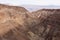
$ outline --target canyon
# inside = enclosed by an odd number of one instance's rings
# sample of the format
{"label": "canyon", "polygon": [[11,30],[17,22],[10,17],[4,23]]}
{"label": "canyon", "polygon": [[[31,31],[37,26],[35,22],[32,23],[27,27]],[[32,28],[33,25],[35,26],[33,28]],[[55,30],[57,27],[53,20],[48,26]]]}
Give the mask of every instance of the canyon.
{"label": "canyon", "polygon": [[0,5],[0,40],[59,40],[60,38],[60,9],[42,9],[35,11],[31,12],[24,8],[25,7],[16,6],[12,6],[1,4]]}

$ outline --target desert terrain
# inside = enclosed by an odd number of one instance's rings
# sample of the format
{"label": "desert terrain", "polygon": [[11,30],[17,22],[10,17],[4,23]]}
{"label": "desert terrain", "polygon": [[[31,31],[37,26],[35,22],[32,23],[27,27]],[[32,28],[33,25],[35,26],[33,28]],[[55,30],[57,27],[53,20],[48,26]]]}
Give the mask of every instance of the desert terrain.
{"label": "desert terrain", "polygon": [[42,9],[35,11],[31,12],[29,11],[23,7],[19,6],[12,6],[1,4],[0,5],[0,40],[60,40],[60,9]]}

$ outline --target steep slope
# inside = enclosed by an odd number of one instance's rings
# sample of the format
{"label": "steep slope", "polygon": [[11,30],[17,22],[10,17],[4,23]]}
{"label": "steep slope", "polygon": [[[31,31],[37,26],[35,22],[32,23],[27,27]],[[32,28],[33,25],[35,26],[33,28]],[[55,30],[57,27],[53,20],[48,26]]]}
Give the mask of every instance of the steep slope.
{"label": "steep slope", "polygon": [[25,8],[21,7],[12,6],[2,5],[1,3],[0,8],[0,40],[29,40],[29,37],[28,39],[26,32],[27,34],[28,29],[27,28],[27,24],[25,22],[26,18],[27,19],[26,15],[28,14],[26,13],[29,13]]}
{"label": "steep slope", "polygon": [[60,9],[43,9],[35,11],[31,13],[24,8],[23,7],[13,6],[4,5],[0,4],[0,40],[59,40],[60,38]]}
{"label": "steep slope", "polygon": [[[60,28],[60,9],[42,9],[31,13],[32,17],[37,19],[39,20],[36,20],[35,24],[34,22],[35,25],[31,27],[30,28],[31,33],[29,32],[31,36],[32,39],[30,40],[59,40],[60,38],[60,30],[59,32]],[[32,35],[33,33],[33,37]],[[36,25],[36,23],[37,23],[37,24]]]}

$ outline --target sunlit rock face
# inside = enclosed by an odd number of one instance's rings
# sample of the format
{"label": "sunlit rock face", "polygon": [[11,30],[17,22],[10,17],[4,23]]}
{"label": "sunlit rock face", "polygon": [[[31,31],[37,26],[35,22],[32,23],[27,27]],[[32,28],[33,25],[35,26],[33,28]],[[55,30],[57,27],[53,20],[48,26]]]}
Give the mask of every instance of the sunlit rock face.
{"label": "sunlit rock face", "polygon": [[27,19],[27,13],[29,13],[25,8],[21,7],[12,6],[2,5],[1,3],[0,8],[0,40],[29,40],[28,36],[27,35],[28,30],[27,23],[25,22]]}
{"label": "sunlit rock face", "polygon": [[36,18],[34,19],[39,19],[37,20],[36,20],[35,25],[31,27],[30,28],[30,32],[29,33],[31,37],[30,36],[31,40],[60,40],[60,9],[42,9],[31,13],[32,15],[32,17]]}
{"label": "sunlit rock face", "polygon": [[24,12],[29,11],[24,8],[25,7],[15,6],[9,6],[11,5],[7,6],[9,5],[0,4],[0,9],[8,8],[9,9],[15,9],[17,11]]}

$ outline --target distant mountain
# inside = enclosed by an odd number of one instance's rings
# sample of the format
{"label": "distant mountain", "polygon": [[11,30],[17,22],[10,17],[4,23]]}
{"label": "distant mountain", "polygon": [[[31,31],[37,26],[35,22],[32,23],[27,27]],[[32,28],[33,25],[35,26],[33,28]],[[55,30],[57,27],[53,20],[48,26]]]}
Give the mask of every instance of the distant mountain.
{"label": "distant mountain", "polygon": [[27,10],[31,11],[35,11],[41,9],[60,9],[60,6],[50,5],[46,6],[34,5],[21,5],[21,6],[26,8]]}

